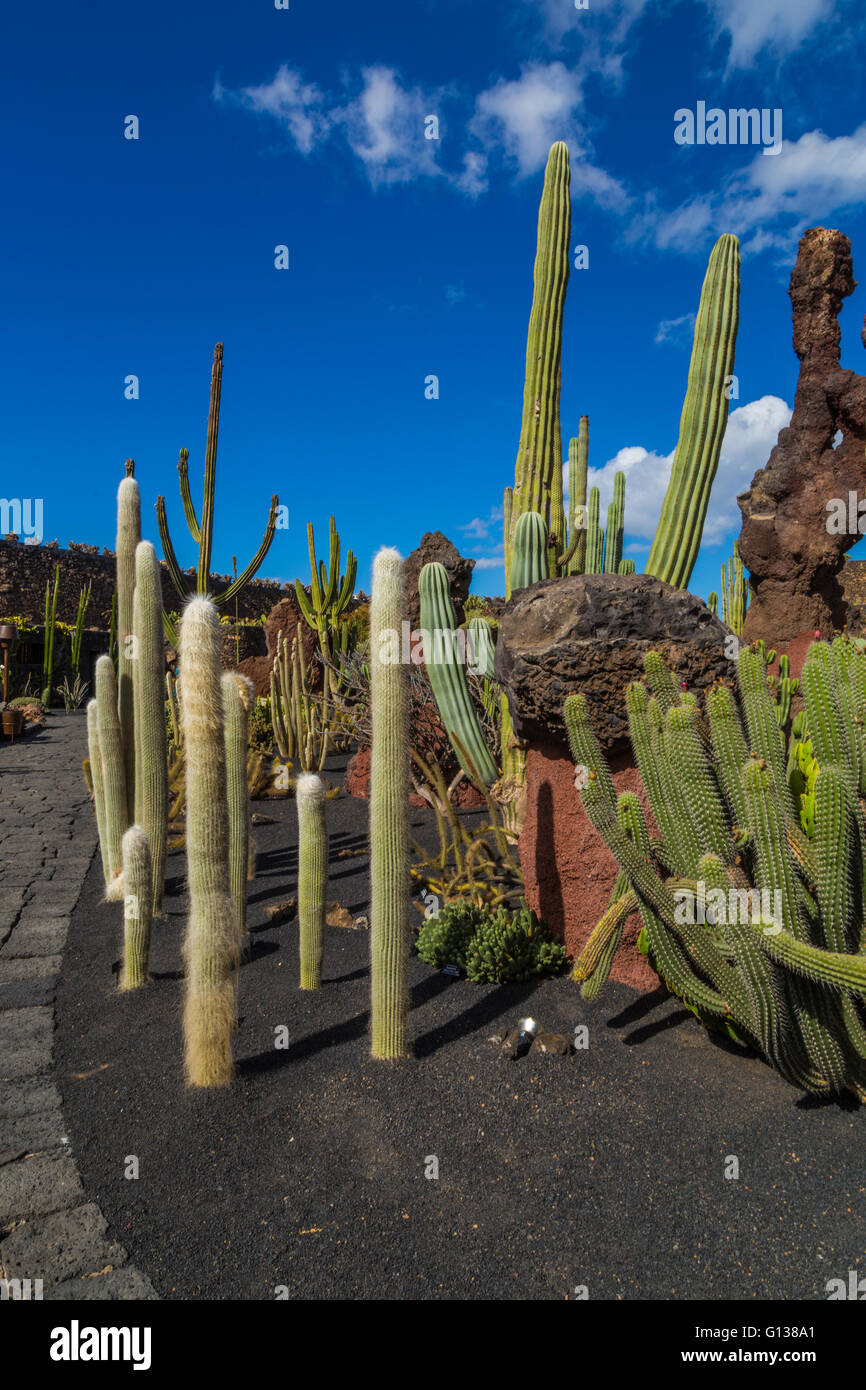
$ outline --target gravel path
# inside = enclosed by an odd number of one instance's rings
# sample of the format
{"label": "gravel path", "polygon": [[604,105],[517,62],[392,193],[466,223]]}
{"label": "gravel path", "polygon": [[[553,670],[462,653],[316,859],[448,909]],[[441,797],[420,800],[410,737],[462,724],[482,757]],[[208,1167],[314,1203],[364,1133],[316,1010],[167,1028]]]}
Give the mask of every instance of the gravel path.
{"label": "gravel path", "polygon": [[55,998],[70,921],[96,847],[96,833],[81,768],[86,751],[86,722],[83,713],[53,714],[42,730],[0,748],[0,1277],[10,1282],[0,1286],[0,1296],[65,1300],[157,1297],[148,1279],[128,1263],[126,1252],[109,1238],[100,1208],[87,1200],[64,1116],[54,1068]]}

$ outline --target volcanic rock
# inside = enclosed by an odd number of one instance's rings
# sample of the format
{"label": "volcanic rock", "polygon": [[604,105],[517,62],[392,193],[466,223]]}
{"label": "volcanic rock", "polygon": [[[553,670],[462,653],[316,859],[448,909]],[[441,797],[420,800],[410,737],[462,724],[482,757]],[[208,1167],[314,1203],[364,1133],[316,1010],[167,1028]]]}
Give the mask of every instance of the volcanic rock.
{"label": "volcanic rock", "polygon": [[500,620],[495,663],[496,676],[508,694],[515,732],[521,741],[568,744],[562,713],[566,695],[584,693],[596,733],[605,750],[627,746],[626,688],[632,680],[643,677],[645,652],[658,649],[679,677],[697,692],[719,678],[732,678],[732,666],[724,651],[726,629],[699,598],[648,575],[583,574],[544,580],[514,594]]}
{"label": "volcanic rock", "polygon": [[458,627],[464,622],[464,607],[469,591],[475,561],[462,557],[451,541],[440,531],[423,535],[418,547],[407,556],[404,562],[404,587],[406,615],[412,630],[420,628],[420,601],[418,587],[420,571],[425,564],[437,562],[443,565],[448,575],[451,597]]}
{"label": "volcanic rock", "polygon": [[[858,613],[845,600],[838,578],[846,553],[860,538],[858,533],[828,534],[828,502],[866,492],[866,378],[840,366],[840,328],[838,317],[843,301],[855,288],[849,239],[838,231],[818,227],[804,232],[789,287],[793,310],[793,346],[801,365],[792,419],[781,432],[766,466],[756,473],[749,489],[737,498],[744,519],[738,549],[750,576],[751,600],[741,639],[749,643],[761,636],[774,645],[794,639],[800,631],[819,629],[825,634],[848,623],[859,626]],[[833,447],[840,430],[843,438]]]}

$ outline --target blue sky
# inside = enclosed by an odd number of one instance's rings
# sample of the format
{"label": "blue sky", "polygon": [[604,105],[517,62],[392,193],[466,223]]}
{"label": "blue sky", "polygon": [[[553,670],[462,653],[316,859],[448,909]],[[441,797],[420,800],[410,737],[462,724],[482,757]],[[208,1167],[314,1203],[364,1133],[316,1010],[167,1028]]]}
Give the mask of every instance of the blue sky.
{"label": "blue sky", "polygon": [[[134,7],[93,0],[81,8],[51,1],[6,12],[0,57],[5,123],[0,272],[5,331],[0,335],[3,461],[2,496],[42,495],[45,539],[114,545],[114,497],[127,455],[136,458],[146,534],[157,540],[153,502],[163,493],[181,561],[193,563],[177,489],[177,449],[188,446],[194,496],[200,492],[212,344],[226,343],[213,565],[224,572],[256,550],[273,491],[291,510],[262,571],[272,578],[307,577],[306,521],[324,541],[329,513],[359,557],[359,586],[369,589],[370,559],[381,543],[409,552],[425,530],[441,529],[478,561],[474,589],[501,594],[501,497],[514,475],[541,172],[550,141],[567,139],[572,153],[573,241],[590,247],[590,269],[571,272],[564,335],[562,417],[565,440],[590,415],[590,461],[606,502],[616,466],[627,468],[626,549],[642,569],[678,430],[694,314],[708,254],[721,231],[743,239],[741,318],[736,365],[739,385],[693,590],[706,596],[740,526],[734,498],[764,461],[791,408],[796,380],[787,285],[799,235],[809,225],[840,226],[852,239],[855,271],[866,277],[866,24],[860,0],[590,0],[428,0],[291,0],[287,11],[266,0],[154,0]],[[754,146],[678,146],[674,111],[697,104],[783,110],[783,150],[773,157]],[[858,331],[866,311],[866,285],[842,310],[844,364],[865,371]],[[290,269],[274,269],[274,246],[288,245]],[[439,117],[439,140],[424,140],[425,116]],[[439,377],[439,400],[425,400],[425,377]],[[139,139],[124,139],[126,116],[139,117]],[[124,380],[139,377],[139,400],[124,399]]]}

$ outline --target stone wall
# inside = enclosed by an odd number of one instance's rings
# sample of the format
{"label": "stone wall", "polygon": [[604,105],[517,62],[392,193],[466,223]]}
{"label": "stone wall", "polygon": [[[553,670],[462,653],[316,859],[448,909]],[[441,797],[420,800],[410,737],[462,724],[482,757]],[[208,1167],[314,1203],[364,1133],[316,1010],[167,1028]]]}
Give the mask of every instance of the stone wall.
{"label": "stone wall", "polygon": [[[53,582],[55,564],[60,564],[57,616],[60,621],[74,622],[81,590],[92,580],[92,594],[86,620],[87,627],[108,629],[115,579],[115,558],[113,552],[82,546],[66,549],[51,544],[31,545],[3,538],[0,542],[0,618],[17,615],[36,625],[44,621],[46,580]],[[256,578],[246,586],[238,597],[238,617],[256,619],[267,612],[294,586]],[[177,610],[180,605],[166,568],[162,563],[163,601],[167,610]],[[230,577],[215,575],[214,580],[218,593],[228,585]],[[234,601],[224,612],[234,618]]]}

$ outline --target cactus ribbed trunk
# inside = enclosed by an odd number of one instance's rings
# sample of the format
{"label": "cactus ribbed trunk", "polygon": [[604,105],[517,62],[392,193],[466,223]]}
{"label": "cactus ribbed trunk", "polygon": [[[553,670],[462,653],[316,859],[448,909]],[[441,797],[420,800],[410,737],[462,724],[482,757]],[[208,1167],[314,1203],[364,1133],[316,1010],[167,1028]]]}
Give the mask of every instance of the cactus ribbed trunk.
{"label": "cactus ribbed trunk", "polygon": [[186,848],[190,908],[184,944],[186,968],[186,995],[184,1017],[186,1075],[191,1085],[210,1087],[227,1085],[233,1077],[231,1038],[236,1022],[236,969],[238,962],[238,925],[230,890],[229,863],[229,834],[220,658],[221,638],[217,609],[207,598],[195,597],[184,607],[180,636],[180,664],[183,693],[183,722],[186,757]]}
{"label": "cactus ribbed trunk", "polygon": [[421,626],[424,633],[424,659],[437,707],[461,767],[473,783],[490,786],[497,780],[497,769],[487,745],[470,695],[465,665],[460,658],[456,620],[450,598],[448,575],[441,563],[433,562],[423,566],[419,576]]}
{"label": "cactus ribbed trunk", "polygon": [[118,663],[117,667],[118,703],[127,794],[127,825],[133,821],[135,812],[135,741],[133,671],[131,659],[133,628],[133,601],[135,582],[136,549],[141,539],[140,497],[138,485],[131,473],[120,482],[117,498],[116,574],[117,584],[117,631]]}
{"label": "cactus ribbed trunk", "polygon": [[104,782],[99,744],[98,717],[98,701],[94,698],[89,701],[87,707],[87,726],[90,764],[94,798],[94,804],[103,870],[104,881],[107,888],[111,880],[111,870],[107,839],[106,826]]}
{"label": "cactus ribbed trunk", "polygon": [[587,515],[586,511],[588,470],[589,423],[587,415],[580,418],[578,437],[570,439],[569,448],[569,542],[576,530],[579,534],[576,547],[568,566],[568,574],[584,573],[586,563],[586,535]]}
{"label": "cactus ribbed trunk", "polygon": [[250,853],[250,803],[247,773],[249,715],[255,699],[255,690],[248,678],[237,672],[225,672],[221,678],[225,719],[225,751],[229,824],[229,853],[230,889],[237,917],[239,936],[238,950],[242,951],[245,943]]}
{"label": "cactus ribbed trunk", "polygon": [[317,774],[304,774],[297,779],[296,796],[298,819],[298,911],[300,935],[300,988],[304,990],[320,989],[323,950],[328,869],[328,845],[325,786]]}
{"label": "cactus ribbed trunk", "polygon": [[151,930],[152,875],[151,856],[147,837],[141,826],[133,825],[124,834],[122,845],[124,881],[124,956],[119,988],[125,991],[137,988],[147,983],[149,979],[148,967]]}
{"label": "cactus ribbed trunk", "polygon": [[168,820],[167,744],[165,714],[163,608],[159,564],[153,544],[145,541],[137,546],[135,558],[136,588],[134,598],[134,720],[136,759],[135,782],[135,820],[142,828],[150,848],[152,876],[152,913],[161,914],[164,885]]}
{"label": "cactus ribbed trunk", "polygon": [[97,659],[95,682],[98,711],[98,736],[105,803],[105,836],[110,875],[106,895],[111,900],[119,899],[123,892],[122,869],[122,838],[129,824],[124,755],[118,712],[117,689],[113,664],[109,656],[105,655]]}
{"label": "cactus ribbed trunk", "polygon": [[719,238],[711,254],[699,305],[679,438],[659,521],[646,566],[646,572],[678,588],[687,587],[696,560],[727,423],[729,403],[729,380],[733,370],[739,311],[740,259],[738,238],[727,233]]}
{"label": "cactus ribbed trunk", "polygon": [[403,565],[397,550],[382,549],[374,561],[370,642],[372,725],[372,756],[370,804],[371,902],[372,1056],[388,1060],[408,1055],[407,1027],[410,926],[408,815],[410,785],[407,672],[400,660],[399,642],[404,614]]}
{"label": "cactus ribbed trunk", "polygon": [[[571,228],[569,156],[566,144],[557,141],[549,152],[539,212],[533,298],[527,340],[522,425],[515,472],[511,534],[519,517],[526,511],[540,512],[549,527],[552,551],[563,551],[565,540],[562,479],[562,449],[560,416],[561,359],[563,313],[569,274],[569,248]],[[510,546],[506,548],[506,597],[511,595]]]}

